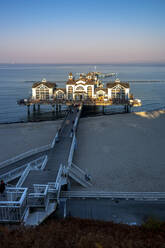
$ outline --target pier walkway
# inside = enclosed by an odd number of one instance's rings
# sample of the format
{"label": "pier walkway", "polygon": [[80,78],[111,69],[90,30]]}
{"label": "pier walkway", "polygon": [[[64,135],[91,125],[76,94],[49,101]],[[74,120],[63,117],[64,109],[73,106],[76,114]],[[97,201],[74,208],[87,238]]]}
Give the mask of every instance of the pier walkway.
{"label": "pier walkway", "polygon": [[77,115],[77,108],[72,108],[68,115],[67,119],[65,120],[65,124],[59,135],[59,139],[58,143],[56,143],[55,147],[48,152],[48,161],[43,171],[32,170],[27,177],[24,182],[22,186],[25,187],[30,188],[35,184],[48,184],[48,182],[55,182],[60,165],[61,164],[65,166],[67,166],[69,154],[73,136],[73,127],[75,119]]}
{"label": "pier walkway", "polygon": [[[90,184],[85,178],[85,172],[71,163],[76,145],[76,131],[81,112],[82,105],[78,105],[76,106],[71,106],[66,116],[51,145],[44,147],[43,151],[32,155],[19,161],[17,159],[13,159],[13,164],[8,161],[1,166],[1,178],[6,182],[17,176],[19,179],[15,187],[6,187],[5,194],[0,196],[0,222],[23,222],[27,225],[36,225],[40,223],[53,212],[54,212],[59,200],[61,189],[64,184],[66,187],[70,178],[85,187],[91,186]],[[34,211],[31,213],[29,212],[30,208]]]}

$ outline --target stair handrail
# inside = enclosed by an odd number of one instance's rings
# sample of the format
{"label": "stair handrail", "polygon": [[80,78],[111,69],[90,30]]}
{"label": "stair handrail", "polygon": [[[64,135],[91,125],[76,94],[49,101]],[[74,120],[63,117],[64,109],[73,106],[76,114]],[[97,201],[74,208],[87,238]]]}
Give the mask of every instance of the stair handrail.
{"label": "stair handrail", "polygon": [[56,189],[58,190],[60,184],[61,178],[63,171],[63,166],[61,163],[60,165],[56,179],[55,186]]}
{"label": "stair handrail", "polygon": [[74,133],[71,145],[68,159],[68,168],[70,168],[72,163],[73,156],[76,143],[76,137],[75,133]]}
{"label": "stair handrail", "polygon": [[72,164],[71,164],[73,168],[74,168],[80,172],[81,174],[86,175],[86,172],[72,162]]}
{"label": "stair handrail", "polygon": [[[42,162],[44,161],[40,162],[42,160],[44,160],[45,156],[42,156],[38,158],[22,165],[16,168],[12,169],[7,172],[3,174],[3,172],[0,176],[0,179],[3,179],[6,183],[17,178],[22,175],[23,171],[25,170],[29,163],[32,167],[37,167],[37,169],[40,165],[40,164],[44,163]],[[38,162],[39,160],[39,163]]]}
{"label": "stair handrail", "polygon": [[48,161],[48,156],[46,155],[44,160],[40,169],[43,170],[44,170],[45,167]]}
{"label": "stair handrail", "polygon": [[31,169],[31,166],[29,162],[28,165],[22,174],[22,175],[18,181],[16,185],[16,187],[21,187],[26,178],[29,173]]}
{"label": "stair handrail", "polygon": [[42,152],[46,151],[50,149],[51,149],[51,144],[47,144],[49,145],[46,145],[36,148],[30,150],[21,154],[17,155],[16,156],[4,161],[0,163],[0,168],[2,168],[8,165],[16,162],[32,155]]}

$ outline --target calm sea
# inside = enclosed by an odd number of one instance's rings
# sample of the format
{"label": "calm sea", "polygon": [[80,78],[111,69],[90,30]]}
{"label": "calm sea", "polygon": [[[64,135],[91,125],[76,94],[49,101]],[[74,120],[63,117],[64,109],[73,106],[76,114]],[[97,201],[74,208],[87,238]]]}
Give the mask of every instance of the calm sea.
{"label": "calm sea", "polygon": [[[142,100],[142,107],[136,108],[136,111],[143,111],[160,109],[165,108],[165,65],[112,65],[108,64],[104,65],[57,65],[59,64],[49,65],[39,64],[33,65],[27,64],[29,65],[21,64],[22,65],[14,64],[12,65],[0,64],[0,123],[16,122],[23,121],[27,121],[27,112],[26,107],[21,106],[17,105],[17,100],[23,98],[28,98],[31,94],[31,89],[33,82],[41,80],[43,77],[50,81],[57,82],[59,87],[64,87],[68,76],[69,72],[77,73],[93,71],[98,71],[106,73],[111,72],[116,72],[121,81],[128,81],[130,82],[131,90],[135,97]],[[42,107],[41,112],[43,115],[49,112],[51,108]],[[114,80],[114,78],[109,78],[108,81]],[[131,82],[129,81],[137,81],[135,82]],[[155,80],[157,82],[152,82]]]}

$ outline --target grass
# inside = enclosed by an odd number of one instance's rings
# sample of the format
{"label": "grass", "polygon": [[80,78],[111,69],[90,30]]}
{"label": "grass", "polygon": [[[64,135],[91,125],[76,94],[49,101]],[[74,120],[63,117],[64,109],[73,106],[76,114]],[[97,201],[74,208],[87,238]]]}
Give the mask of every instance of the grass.
{"label": "grass", "polygon": [[21,227],[13,229],[0,225],[0,247],[7,248],[41,248],[39,247],[48,248],[61,248],[65,247],[70,248],[129,248],[165,248],[165,223],[161,222],[161,225],[158,221],[150,219],[144,225],[140,226],[130,226],[122,224],[115,224],[112,222],[108,222],[89,220],[85,220],[73,218],[62,220],[49,219],[43,224],[37,227],[27,227],[29,228]]}

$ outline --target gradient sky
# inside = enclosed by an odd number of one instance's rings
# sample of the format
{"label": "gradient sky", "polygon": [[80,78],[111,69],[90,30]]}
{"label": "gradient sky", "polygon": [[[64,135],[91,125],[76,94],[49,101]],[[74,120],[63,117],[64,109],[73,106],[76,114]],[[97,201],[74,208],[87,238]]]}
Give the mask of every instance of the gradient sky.
{"label": "gradient sky", "polygon": [[165,63],[165,0],[69,0],[0,0],[0,63],[82,63],[156,63]]}

